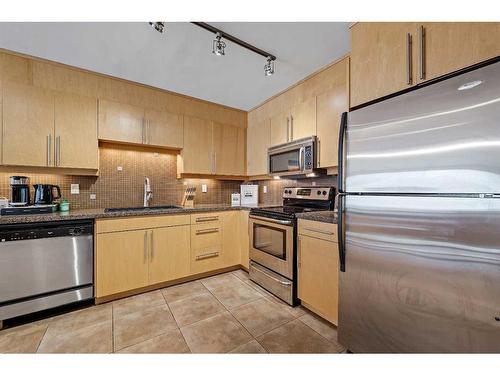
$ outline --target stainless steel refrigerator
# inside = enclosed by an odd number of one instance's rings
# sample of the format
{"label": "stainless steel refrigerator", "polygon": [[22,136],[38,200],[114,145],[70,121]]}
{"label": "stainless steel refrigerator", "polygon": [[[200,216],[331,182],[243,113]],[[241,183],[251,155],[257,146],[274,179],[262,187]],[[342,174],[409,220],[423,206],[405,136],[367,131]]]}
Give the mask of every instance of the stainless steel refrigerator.
{"label": "stainless steel refrigerator", "polygon": [[500,63],[497,59],[479,67],[428,84],[395,97],[343,114],[339,148],[339,223],[340,283],[338,341],[353,352],[500,352]]}

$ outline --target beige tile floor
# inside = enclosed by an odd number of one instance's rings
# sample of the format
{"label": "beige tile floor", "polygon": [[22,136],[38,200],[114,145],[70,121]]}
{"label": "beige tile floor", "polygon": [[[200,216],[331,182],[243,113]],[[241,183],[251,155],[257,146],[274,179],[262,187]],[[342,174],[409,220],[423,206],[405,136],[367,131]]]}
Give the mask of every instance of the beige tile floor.
{"label": "beige tile floor", "polygon": [[0,353],[340,353],[345,349],[337,343],[336,328],[301,307],[291,308],[249,280],[246,272],[239,270],[155,291],[84,309],[47,319],[0,331]]}

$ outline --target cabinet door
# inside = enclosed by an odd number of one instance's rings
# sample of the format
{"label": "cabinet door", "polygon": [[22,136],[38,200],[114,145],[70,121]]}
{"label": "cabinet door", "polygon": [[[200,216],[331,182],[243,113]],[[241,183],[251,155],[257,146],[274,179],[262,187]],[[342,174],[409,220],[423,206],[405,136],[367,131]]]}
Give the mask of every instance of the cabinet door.
{"label": "cabinet door", "polygon": [[240,218],[239,211],[230,211],[222,213],[223,226],[222,227],[222,232],[224,267],[239,265],[241,260],[241,245],[242,239],[240,233]]}
{"label": "cabinet door", "polygon": [[298,295],[301,300],[317,313],[334,324],[338,324],[338,249],[336,243],[301,235],[299,236],[298,257]]}
{"label": "cabinet door", "polygon": [[181,278],[189,275],[190,243],[190,225],[177,226],[153,229],[149,231],[150,262],[149,273],[149,283],[154,284],[164,282]]}
{"label": "cabinet door", "polygon": [[247,176],[253,176],[268,174],[268,157],[267,152],[270,145],[270,121],[267,119],[260,122],[249,122],[247,130]]}
{"label": "cabinet door", "polygon": [[240,224],[241,258],[241,265],[245,267],[248,271],[249,265],[249,211],[243,210],[240,213],[240,221],[239,226]]}
{"label": "cabinet door", "polygon": [[311,136],[316,135],[316,99],[317,98],[313,97],[293,107],[291,111],[290,124],[290,141],[302,138]]}
{"label": "cabinet door", "polygon": [[74,95],[59,93],[55,95],[55,107],[56,165],[60,167],[77,168],[98,169],[98,149],[97,126],[97,100],[94,98],[85,97]]}
{"label": "cabinet door", "polygon": [[213,122],[213,137],[214,155],[215,173],[219,175],[243,175],[245,172],[245,129],[239,127]]}
{"label": "cabinet door", "polygon": [[183,172],[186,173],[207,174],[211,174],[214,172],[212,144],[212,125],[211,121],[188,116],[184,116],[184,146],[182,151],[183,167]]}
{"label": "cabinet door", "polygon": [[98,234],[96,237],[96,296],[101,297],[135,289],[143,287],[148,285],[148,264],[149,264],[147,244],[147,231],[143,230],[132,231]]}
{"label": "cabinet door", "polygon": [[[356,23],[351,30],[351,69],[350,106],[353,107],[358,105],[404,89],[412,86],[417,82],[415,74],[416,48],[416,23],[402,23],[388,22],[386,23]],[[408,59],[407,33],[411,36],[410,55]]]}
{"label": "cabinet door", "polygon": [[151,110],[147,109],[145,115],[147,127],[145,131],[146,143],[150,145],[179,149],[183,148],[183,122],[182,115],[175,114],[164,111]]}
{"label": "cabinet door", "polygon": [[224,267],[224,259],[222,243],[222,226],[217,222],[204,224],[191,225],[191,247],[190,270],[191,274],[195,274],[215,270]]}
{"label": "cabinet door", "polygon": [[348,75],[349,65],[349,60],[345,59],[330,68],[334,71],[331,88],[326,92],[317,96],[316,101],[317,117],[318,155],[319,167],[324,168],[338,166],[338,139],[341,115],[343,112],[348,111],[348,98],[349,94],[348,87],[349,73]]}
{"label": "cabinet door", "polygon": [[[436,78],[440,76],[500,55],[500,23],[496,22],[486,23],[468,23],[449,22],[445,23],[425,23],[417,26],[419,59],[418,64],[418,76],[420,81]],[[423,61],[420,60],[422,49],[424,50]],[[421,70],[421,63],[423,63],[424,71]]]}
{"label": "cabinet door", "polygon": [[99,139],[103,140],[130,143],[142,144],[144,140],[144,131],[143,127],[144,115],[144,109],[130,105],[106,100],[99,100]]}
{"label": "cabinet door", "polygon": [[12,83],[5,83],[3,87],[3,164],[7,165],[30,166],[54,166],[54,156],[53,152],[54,138],[54,96],[52,92],[32,86]]}
{"label": "cabinet door", "polygon": [[286,113],[280,113],[271,117],[270,122],[270,146],[272,146],[288,142],[290,139],[290,116],[288,112]]}

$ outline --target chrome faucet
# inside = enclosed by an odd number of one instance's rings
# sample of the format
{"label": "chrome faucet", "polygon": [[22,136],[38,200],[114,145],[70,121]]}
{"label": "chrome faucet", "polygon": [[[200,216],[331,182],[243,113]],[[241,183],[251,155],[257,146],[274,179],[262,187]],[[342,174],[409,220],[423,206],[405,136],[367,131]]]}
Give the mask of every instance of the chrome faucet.
{"label": "chrome faucet", "polygon": [[144,184],[144,207],[149,207],[149,204],[152,198],[152,192],[149,178],[147,177],[145,177]]}

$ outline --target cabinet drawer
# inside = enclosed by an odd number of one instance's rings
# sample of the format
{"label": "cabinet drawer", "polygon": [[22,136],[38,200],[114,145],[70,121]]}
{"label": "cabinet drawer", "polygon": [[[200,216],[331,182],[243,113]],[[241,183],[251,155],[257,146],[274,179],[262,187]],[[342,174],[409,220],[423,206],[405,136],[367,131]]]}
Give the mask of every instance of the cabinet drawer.
{"label": "cabinet drawer", "polygon": [[215,246],[222,246],[222,230],[221,226],[217,223],[212,224],[208,223],[207,224],[191,226],[191,247],[195,249],[211,248]]}
{"label": "cabinet drawer", "polygon": [[208,213],[192,214],[191,217],[191,224],[198,224],[213,223],[217,223],[221,221],[221,213],[213,212],[206,212]]}
{"label": "cabinet drawer", "polygon": [[334,224],[315,221],[309,220],[299,219],[298,224],[298,234],[326,240],[328,241],[335,242],[337,241],[337,226]]}
{"label": "cabinet drawer", "polygon": [[191,226],[191,247],[190,268],[191,274],[204,272],[216,269],[222,267],[223,260],[222,253],[222,229],[220,224],[216,222],[202,224]]}
{"label": "cabinet drawer", "polygon": [[103,233],[124,231],[140,229],[148,229],[160,227],[183,225],[190,225],[190,215],[163,215],[161,216],[150,216],[126,218],[114,219],[100,219],[96,221],[96,233]]}

